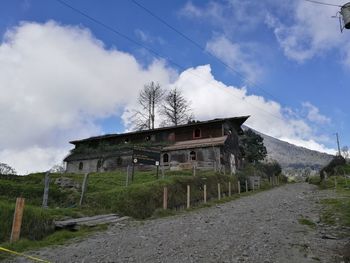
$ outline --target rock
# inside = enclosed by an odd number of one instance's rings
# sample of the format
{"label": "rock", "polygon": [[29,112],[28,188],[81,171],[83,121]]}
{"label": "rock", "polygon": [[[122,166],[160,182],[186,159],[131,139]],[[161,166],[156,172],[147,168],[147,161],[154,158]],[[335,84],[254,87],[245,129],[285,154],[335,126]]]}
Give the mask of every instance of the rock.
{"label": "rock", "polygon": [[64,177],[60,177],[56,179],[54,183],[60,187],[62,188],[79,189],[81,188],[79,183],[76,182],[70,178]]}

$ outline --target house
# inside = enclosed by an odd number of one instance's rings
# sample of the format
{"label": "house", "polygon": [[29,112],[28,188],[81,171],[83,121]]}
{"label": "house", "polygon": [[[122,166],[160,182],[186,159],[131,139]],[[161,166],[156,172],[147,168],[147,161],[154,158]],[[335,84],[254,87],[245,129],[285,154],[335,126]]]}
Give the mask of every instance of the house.
{"label": "house", "polygon": [[132,164],[138,168],[143,168],[150,164],[159,165],[167,169],[189,169],[195,166],[199,169],[219,169],[233,174],[237,168],[239,168],[242,158],[240,149],[238,136],[243,132],[241,126],[250,116],[243,116],[241,117],[223,118],[204,121],[191,122],[187,124],[140,131],[131,132],[120,134],[112,134],[94,137],[69,142],[75,146],[71,152],[64,160],[66,163],[66,172],[71,173],[81,173],[116,170]]}

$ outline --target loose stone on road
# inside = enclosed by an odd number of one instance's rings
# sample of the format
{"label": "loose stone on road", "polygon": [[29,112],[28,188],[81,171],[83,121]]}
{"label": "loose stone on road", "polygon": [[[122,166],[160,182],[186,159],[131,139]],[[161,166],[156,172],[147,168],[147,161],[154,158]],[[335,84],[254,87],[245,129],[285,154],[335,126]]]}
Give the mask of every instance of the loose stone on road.
{"label": "loose stone on road", "polygon": [[241,198],[230,202],[172,217],[143,221],[130,221],[124,224],[118,224],[109,227],[108,231],[99,233],[72,244],[51,248],[46,248],[34,254],[40,257],[55,262],[254,262],[258,263],[287,262],[299,263],[308,262],[340,262],[336,252],[344,244],[344,240],[332,239],[324,239],[318,231],[299,223],[297,219],[306,218],[318,223],[320,205],[316,202],[322,193],[315,186],[303,183],[298,184],[290,184]]}

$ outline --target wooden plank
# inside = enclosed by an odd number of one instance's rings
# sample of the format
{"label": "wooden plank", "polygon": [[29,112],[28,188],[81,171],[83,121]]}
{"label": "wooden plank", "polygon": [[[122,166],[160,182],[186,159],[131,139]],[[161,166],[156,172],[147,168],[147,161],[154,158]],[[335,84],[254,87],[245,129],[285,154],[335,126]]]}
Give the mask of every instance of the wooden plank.
{"label": "wooden plank", "polygon": [[204,188],[204,203],[207,203],[207,187],[205,183]]}
{"label": "wooden plank", "polygon": [[16,201],[15,211],[14,214],[12,228],[10,240],[11,243],[14,242],[18,241],[20,237],[21,226],[22,222],[25,199],[23,198],[17,198]]}

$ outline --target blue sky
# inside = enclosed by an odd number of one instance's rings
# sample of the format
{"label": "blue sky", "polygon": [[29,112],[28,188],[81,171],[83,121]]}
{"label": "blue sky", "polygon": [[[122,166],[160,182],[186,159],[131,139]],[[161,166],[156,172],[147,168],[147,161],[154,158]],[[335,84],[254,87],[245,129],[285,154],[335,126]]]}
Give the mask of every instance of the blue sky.
{"label": "blue sky", "polygon": [[[150,81],[158,81],[166,89],[177,86],[191,102],[197,120],[250,114],[252,116],[247,124],[260,131],[281,139],[316,150],[331,152],[336,148],[334,133],[338,131],[342,145],[350,145],[349,103],[350,57],[350,31],[340,32],[337,20],[331,17],[339,10],[335,7],[320,6],[302,0],[290,1],[273,0],[259,1],[248,0],[204,1],[137,1],[152,12],[202,47],[204,51],[195,46],[131,1],[65,1],[144,46],[159,53],[160,57],[93,22],[56,1],[26,0],[1,1],[0,16],[0,86],[2,95],[0,116],[4,124],[0,129],[0,161],[9,163],[22,173],[46,169],[58,162],[67,154],[70,148],[68,141],[98,134],[121,132],[131,129],[130,114],[135,107],[137,94],[144,84]],[[229,68],[208,54],[214,55],[226,64]],[[334,0],[333,4],[343,4]]]}

